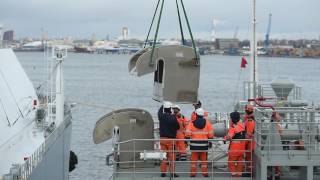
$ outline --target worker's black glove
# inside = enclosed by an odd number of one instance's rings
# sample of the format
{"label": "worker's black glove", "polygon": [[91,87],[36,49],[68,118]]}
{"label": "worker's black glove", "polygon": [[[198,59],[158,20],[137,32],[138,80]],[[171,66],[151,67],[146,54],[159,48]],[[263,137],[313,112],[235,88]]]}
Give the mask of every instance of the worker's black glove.
{"label": "worker's black glove", "polygon": [[209,148],[212,148],[212,142],[209,142],[208,146],[209,144]]}
{"label": "worker's black glove", "polygon": [[188,147],[189,146],[190,140],[190,138],[188,137],[186,137],[185,143]]}
{"label": "worker's black glove", "polygon": [[226,140],[223,140],[223,143],[226,144]]}

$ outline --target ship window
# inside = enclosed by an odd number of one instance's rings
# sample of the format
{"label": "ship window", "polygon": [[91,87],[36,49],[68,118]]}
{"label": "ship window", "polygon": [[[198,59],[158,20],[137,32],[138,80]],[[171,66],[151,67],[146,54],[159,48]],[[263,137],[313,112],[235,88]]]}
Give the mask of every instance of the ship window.
{"label": "ship window", "polygon": [[157,70],[155,71],[154,80],[155,82],[162,83],[163,81],[163,74],[164,66],[164,62],[162,59],[158,61],[157,66]]}

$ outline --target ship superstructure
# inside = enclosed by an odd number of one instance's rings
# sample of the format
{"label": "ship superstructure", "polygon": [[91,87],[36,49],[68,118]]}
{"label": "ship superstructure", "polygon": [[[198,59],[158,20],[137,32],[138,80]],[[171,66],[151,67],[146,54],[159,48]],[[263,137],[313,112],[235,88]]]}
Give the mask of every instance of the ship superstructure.
{"label": "ship superstructure", "polygon": [[62,64],[67,52],[60,49],[53,49],[53,55],[56,75],[55,90],[49,95],[38,95],[33,86],[20,64],[12,49],[0,49],[0,68],[1,72],[0,81],[0,96],[1,100],[0,117],[0,130],[1,134],[0,139],[0,178],[8,180],[15,179],[24,179],[37,180],[50,179],[55,180],[59,179],[64,180],[68,180],[71,130],[71,112],[69,106],[64,103],[63,77]]}

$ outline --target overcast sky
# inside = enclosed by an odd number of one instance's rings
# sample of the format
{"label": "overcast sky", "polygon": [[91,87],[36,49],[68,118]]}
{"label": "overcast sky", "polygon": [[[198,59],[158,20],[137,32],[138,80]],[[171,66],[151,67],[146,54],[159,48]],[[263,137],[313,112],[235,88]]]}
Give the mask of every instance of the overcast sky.
{"label": "overcast sky", "polygon": [[[70,36],[74,38],[90,38],[94,32],[98,38],[104,38],[108,35],[115,38],[120,35],[121,27],[127,26],[130,30],[130,37],[145,38],[157,0],[0,0],[0,24],[4,25],[5,29],[14,29],[17,37],[41,37],[41,28],[48,32],[49,37],[63,37]],[[320,0],[257,0],[257,8],[258,30],[259,38],[263,38],[267,29],[268,19],[268,14],[272,12],[272,16],[271,38],[319,38],[320,34]],[[216,30],[216,37],[233,37],[237,25],[239,28],[238,37],[242,39],[250,39],[251,0],[184,0],[194,34],[198,38],[210,39],[213,19],[217,19]],[[175,0],[166,0],[163,17],[160,30],[160,37],[179,37],[179,32],[178,23],[175,6]]]}

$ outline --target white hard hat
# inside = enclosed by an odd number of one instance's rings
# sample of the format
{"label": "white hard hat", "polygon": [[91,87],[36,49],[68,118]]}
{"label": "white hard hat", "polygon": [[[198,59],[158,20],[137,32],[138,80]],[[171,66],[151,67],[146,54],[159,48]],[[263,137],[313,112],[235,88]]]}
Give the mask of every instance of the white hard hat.
{"label": "white hard hat", "polygon": [[164,101],[163,103],[163,107],[166,108],[171,108],[172,107],[172,103],[168,101]]}
{"label": "white hard hat", "polygon": [[204,116],[204,109],[200,108],[197,108],[199,109],[195,109],[197,110],[195,111],[198,116]]}
{"label": "white hard hat", "polygon": [[172,108],[181,110],[179,106],[175,104],[175,105],[172,106]]}

